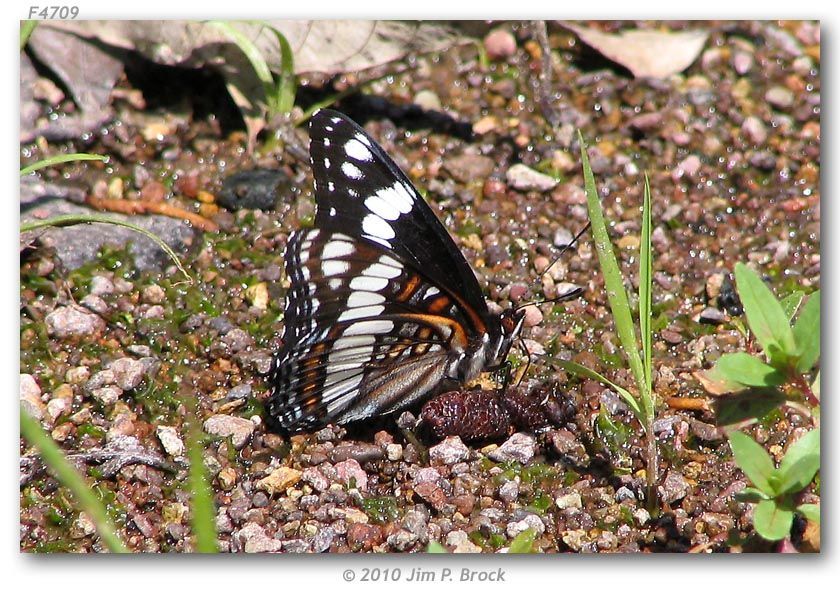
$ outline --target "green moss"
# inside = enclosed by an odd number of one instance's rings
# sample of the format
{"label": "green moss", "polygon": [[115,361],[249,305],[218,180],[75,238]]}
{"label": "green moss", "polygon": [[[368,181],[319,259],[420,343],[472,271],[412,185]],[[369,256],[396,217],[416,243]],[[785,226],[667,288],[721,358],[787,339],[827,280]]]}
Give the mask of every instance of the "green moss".
{"label": "green moss", "polygon": [[104,439],[106,435],[106,431],[103,429],[90,423],[83,423],[78,426],[76,430],[79,437],[87,436],[92,437],[99,439]]}
{"label": "green moss", "polygon": [[362,499],[362,509],[376,524],[386,524],[398,520],[401,516],[401,511],[398,506],[396,498],[391,496],[376,496]]}

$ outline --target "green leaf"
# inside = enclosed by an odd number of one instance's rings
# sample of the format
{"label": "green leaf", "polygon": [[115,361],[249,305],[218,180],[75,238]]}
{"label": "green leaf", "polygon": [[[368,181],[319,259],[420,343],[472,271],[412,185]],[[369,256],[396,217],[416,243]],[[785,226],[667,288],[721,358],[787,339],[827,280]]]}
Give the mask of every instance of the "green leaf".
{"label": "green leaf", "polygon": [[732,432],[730,436],[730,444],[737,464],[757,488],[771,497],[776,496],[776,486],[774,481],[777,476],[772,459],[765,449],[750,437],[741,432]]}
{"label": "green leaf", "polygon": [[805,295],[803,291],[797,290],[781,299],[780,302],[786,315],[787,315],[789,321],[792,320],[797,311],[800,306]]}
{"label": "green leaf", "polygon": [[528,528],[517,535],[512,541],[508,550],[508,554],[523,554],[536,553],[533,547],[536,537],[536,533],[533,529]]}
{"label": "green leaf", "polygon": [[820,467],[820,429],[814,429],[792,444],[789,448],[782,460],[779,467],[780,485],[779,494],[797,492],[810,484]]}
{"label": "green leaf", "polygon": [[714,410],[718,426],[728,427],[738,425],[742,426],[765,417],[774,409],[782,405],[787,399],[783,393],[775,388],[749,388],[749,389],[719,397],[714,401]]}
{"label": "green leaf", "polygon": [[818,371],[811,385],[811,389],[814,394],[819,401],[820,398],[820,389],[821,371]]}
{"label": "green leaf", "polygon": [[802,504],[796,507],[796,511],[798,512],[810,521],[820,524],[820,505],[816,504]]}
{"label": "green leaf", "polygon": [[23,176],[41,169],[58,164],[79,161],[108,161],[109,157],[105,155],[82,153],[72,153],[70,154],[62,154],[38,161],[20,169],[19,175]]}
{"label": "green leaf", "polygon": [[573,374],[583,377],[589,378],[599,382],[604,385],[611,387],[634,412],[641,421],[642,411],[637,400],[629,391],[613,382],[595,371],[585,366],[575,362],[557,358],[548,358],[549,362],[553,362],[565,370]]}
{"label": "green leaf", "polygon": [[753,517],[754,525],[756,532],[764,538],[770,541],[777,541],[786,538],[790,532],[793,519],[793,511],[785,507],[781,506],[776,502],[772,500],[763,500],[757,504],[754,510]]}
{"label": "green leaf", "polygon": [[426,551],[428,553],[435,553],[448,554],[449,552],[445,546],[436,541],[429,541]]}
{"label": "green leaf", "polygon": [[731,382],[749,387],[775,387],[785,382],[785,375],[773,367],[754,356],[743,352],[722,355],[708,374],[711,378]]}
{"label": "green leaf", "polygon": [[62,485],[69,489],[78,508],[86,513],[91,519],[104,545],[113,553],[125,553],[129,552],[116,532],[116,527],[105,507],[96,496],[82,474],[68,461],[64,454],[49,435],[43,430],[39,422],[30,415],[22,405],[20,411],[20,431],[23,436],[38,452],[46,465],[50,468]]}
{"label": "green leaf", "polygon": [[793,332],[797,348],[800,354],[796,369],[801,373],[805,373],[811,370],[819,358],[820,354],[820,290],[809,296],[802,309],[793,327]]}
{"label": "green leaf", "polygon": [[769,499],[768,495],[756,488],[747,486],[741,491],[734,494],[735,499],[741,502],[746,502],[755,503]]}
{"label": "green leaf", "polygon": [[[647,395],[647,386],[643,363],[640,352],[628,299],[621,273],[607,229],[602,207],[597,191],[582,134],[578,131],[589,217],[591,222],[594,244],[604,278],[607,296],[617,333],[630,368],[641,394]],[[644,415],[640,420],[647,427],[653,415],[642,412],[653,402],[645,401],[642,407],[636,406],[637,415]]]}
{"label": "green leaf", "polygon": [[783,308],[770,289],[757,274],[742,263],[737,263],[735,267],[735,275],[738,290],[750,328],[772,364],[779,366],[790,364],[793,358],[799,357],[792,329]]}

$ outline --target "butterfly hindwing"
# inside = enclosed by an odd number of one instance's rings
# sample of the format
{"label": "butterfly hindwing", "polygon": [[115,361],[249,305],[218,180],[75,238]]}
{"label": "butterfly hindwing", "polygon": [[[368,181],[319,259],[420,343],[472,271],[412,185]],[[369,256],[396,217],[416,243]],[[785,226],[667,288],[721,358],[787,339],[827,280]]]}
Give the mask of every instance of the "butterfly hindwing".
{"label": "butterfly hindwing", "polygon": [[438,383],[448,359],[466,351],[468,340],[475,335],[459,304],[409,266],[367,239],[355,240],[346,234],[317,229],[297,232],[290,238],[286,256],[287,271],[291,284],[287,297],[283,347],[275,360],[273,381],[274,417],[287,427],[330,421],[340,422],[388,412],[410,403]]}

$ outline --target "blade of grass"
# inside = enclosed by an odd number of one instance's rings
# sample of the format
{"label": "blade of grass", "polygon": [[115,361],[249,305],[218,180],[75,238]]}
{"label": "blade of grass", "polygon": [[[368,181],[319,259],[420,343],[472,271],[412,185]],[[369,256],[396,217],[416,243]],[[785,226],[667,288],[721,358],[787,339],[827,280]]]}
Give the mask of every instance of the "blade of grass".
{"label": "blade of grass", "polygon": [[38,421],[28,414],[25,408],[20,407],[20,432],[39,453],[44,461],[54,473],[63,486],[69,489],[78,504],[78,508],[87,514],[92,520],[105,546],[113,553],[125,553],[129,552],[116,532],[116,527],[103,505],[96,497],[83,477],[66,458],[61,450],[42,428]]}
{"label": "blade of grass", "polygon": [[22,20],[20,26],[20,49],[23,50],[31,35],[39,22],[36,20]]}
{"label": "blade of grass", "polygon": [[188,482],[191,500],[191,521],[193,532],[196,538],[195,550],[199,553],[218,553],[217,533],[215,523],[215,509],[212,490],[210,486],[208,471],[203,458],[202,431],[195,418],[195,402],[192,398],[185,400],[188,410],[187,427],[188,425],[187,449],[189,464],[189,473]]}
{"label": "blade of grass", "polygon": [[19,175],[23,176],[38,170],[57,164],[76,161],[106,161],[110,158],[104,155],[83,153],[75,153],[71,154],[65,154],[59,155],[38,161],[20,169]]}
{"label": "blade of grass", "polygon": [[218,28],[231,38],[233,41],[245,55],[263,86],[266,92],[273,89],[274,85],[274,79],[270,69],[260,49],[241,31],[228,22],[220,21],[209,21],[209,24]]}
{"label": "blade of grass", "polygon": [[[639,296],[639,320],[646,388],[648,397],[652,395],[652,343],[651,320],[652,294],[652,255],[651,232],[652,223],[651,206],[651,196],[649,179],[646,173],[644,180],[644,186],[640,253]],[[646,407],[647,412],[652,412],[652,407]]]}
{"label": "blade of grass", "polygon": [[276,83],[273,103],[276,114],[287,114],[291,112],[294,107],[294,103],[296,95],[296,80],[294,68],[294,56],[290,45],[286,37],[277,29],[269,26],[269,28],[276,36],[280,50],[281,60],[281,71]]}
{"label": "blade of grass", "polygon": [[[646,380],[626,291],[616,257],[607,230],[604,216],[582,135],[578,132],[584,175],[584,182],[594,243],[604,277],[608,300],[615,323],[617,333],[640,392],[646,389]],[[646,419],[642,419],[644,427],[647,427]]]}
{"label": "blade of grass", "polygon": [[575,362],[557,358],[547,358],[547,360],[556,364],[568,372],[595,380],[613,389],[621,398],[637,415],[641,414],[642,409],[637,400],[630,392],[595,371]]}
{"label": "blade of grass", "polygon": [[158,236],[150,231],[144,228],[125,221],[101,215],[91,214],[81,214],[77,215],[62,215],[42,220],[29,221],[20,225],[20,232],[24,233],[38,228],[49,227],[58,227],[92,223],[103,223],[123,227],[135,231],[144,235],[160,246],[166,254],[170,257],[177,268],[184,275],[188,283],[192,283],[192,277],[187,273],[178,257],[169,245]]}

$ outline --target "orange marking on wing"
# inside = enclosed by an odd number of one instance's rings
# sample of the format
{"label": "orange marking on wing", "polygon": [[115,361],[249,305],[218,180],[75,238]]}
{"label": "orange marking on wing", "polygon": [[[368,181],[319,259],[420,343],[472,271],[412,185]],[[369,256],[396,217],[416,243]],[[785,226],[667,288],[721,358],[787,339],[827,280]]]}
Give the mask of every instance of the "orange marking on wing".
{"label": "orange marking on wing", "polygon": [[433,329],[439,333],[442,338],[450,338],[454,346],[460,349],[464,349],[467,347],[468,339],[466,331],[462,325],[456,321],[447,317],[428,314],[402,314],[396,316],[411,321],[421,323]]}
{"label": "orange marking on wing", "polygon": [[406,302],[415,292],[421,283],[420,277],[416,274],[412,274],[407,282],[406,282],[397,299],[400,302]]}
{"label": "orange marking on wing", "polygon": [[429,304],[428,309],[429,312],[436,315],[442,314],[451,304],[450,300],[445,296],[441,296]]}

